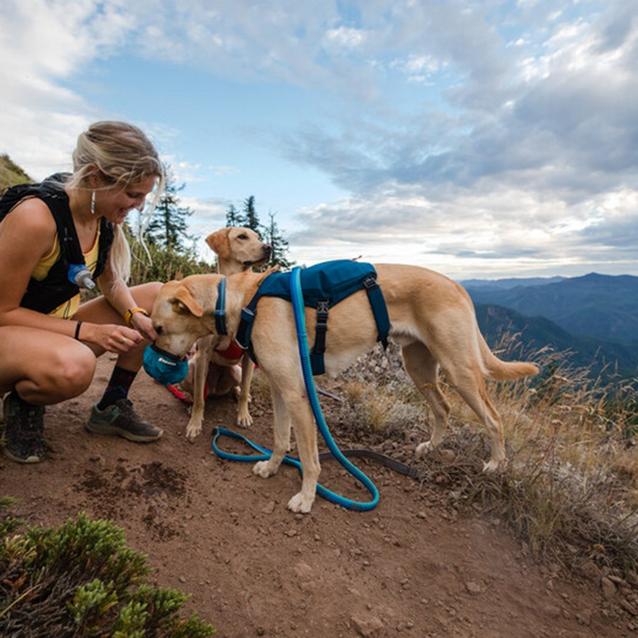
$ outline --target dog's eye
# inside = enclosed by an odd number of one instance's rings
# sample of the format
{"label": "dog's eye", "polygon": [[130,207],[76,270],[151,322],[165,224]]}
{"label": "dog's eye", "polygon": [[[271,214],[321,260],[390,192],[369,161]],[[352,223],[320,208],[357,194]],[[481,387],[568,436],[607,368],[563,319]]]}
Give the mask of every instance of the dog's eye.
{"label": "dog's eye", "polygon": [[247,234],[240,234],[237,238],[241,240],[245,240],[249,238],[248,237]]}
{"label": "dog's eye", "polygon": [[154,327],[155,331],[158,335],[161,334],[162,334],[163,330],[162,326],[160,325],[155,325]]}

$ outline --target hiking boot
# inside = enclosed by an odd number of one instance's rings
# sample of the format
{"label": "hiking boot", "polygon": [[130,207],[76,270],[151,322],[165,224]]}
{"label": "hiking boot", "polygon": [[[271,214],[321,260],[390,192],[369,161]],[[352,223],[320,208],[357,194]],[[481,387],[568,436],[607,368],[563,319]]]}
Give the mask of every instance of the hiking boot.
{"label": "hiking boot", "polygon": [[3,403],[4,437],[3,454],[15,462],[28,464],[41,462],[47,456],[48,448],[43,437],[43,426],[44,406],[32,405],[22,401],[16,393],[12,391],[5,396]]}
{"label": "hiking boot", "polygon": [[101,411],[95,404],[92,409],[90,418],[85,427],[88,431],[100,434],[120,436],[134,442],[151,442],[161,438],[163,430],[152,425],[139,417],[133,408],[131,401],[126,398],[121,398]]}

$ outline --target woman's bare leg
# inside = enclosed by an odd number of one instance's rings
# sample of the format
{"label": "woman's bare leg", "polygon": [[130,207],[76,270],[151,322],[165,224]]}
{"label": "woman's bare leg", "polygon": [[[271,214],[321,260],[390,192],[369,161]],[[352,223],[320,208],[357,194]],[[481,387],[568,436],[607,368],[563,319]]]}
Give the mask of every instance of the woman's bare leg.
{"label": "woman's bare leg", "polygon": [[4,454],[15,461],[23,463],[33,463],[41,461],[46,455],[47,449],[43,436],[44,420],[44,406],[77,396],[86,390],[92,380],[96,363],[95,354],[85,345],[69,337],[37,329],[18,326],[0,327],[0,391],[8,393],[3,401],[4,432]]}

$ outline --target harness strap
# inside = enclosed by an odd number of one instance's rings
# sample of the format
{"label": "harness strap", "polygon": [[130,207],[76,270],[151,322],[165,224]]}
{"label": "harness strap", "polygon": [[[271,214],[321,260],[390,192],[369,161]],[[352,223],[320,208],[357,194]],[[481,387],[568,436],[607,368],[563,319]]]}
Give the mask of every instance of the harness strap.
{"label": "harness strap", "polygon": [[326,337],[329,312],[329,300],[323,300],[318,302],[316,314],[315,337],[315,341],[310,356],[311,367],[313,375],[320,375],[325,373],[324,355],[326,347]]}
{"label": "harness strap", "polygon": [[225,336],[228,334],[226,325],[225,312],[226,284],[226,279],[225,277],[220,280],[218,285],[216,306],[214,312],[215,327],[217,334]]}
{"label": "harness strap", "polygon": [[367,294],[369,302],[371,306],[378,333],[377,340],[381,342],[384,350],[388,347],[388,338],[391,326],[386,304],[383,295],[381,288],[376,280],[376,275],[371,275],[362,281]]}

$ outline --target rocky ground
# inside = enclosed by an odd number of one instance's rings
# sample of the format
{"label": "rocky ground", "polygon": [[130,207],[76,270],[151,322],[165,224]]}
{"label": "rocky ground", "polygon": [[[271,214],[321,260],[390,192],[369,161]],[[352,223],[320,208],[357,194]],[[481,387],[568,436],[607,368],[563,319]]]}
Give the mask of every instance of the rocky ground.
{"label": "rocky ground", "polygon": [[[299,476],[289,467],[267,481],[253,476],[249,464],[221,461],[210,453],[210,433],[214,425],[232,426],[236,404],[228,398],[208,402],[205,433],[192,445],[183,436],[187,418],[185,406],[142,373],[131,394],[140,412],[166,430],[160,442],[145,446],[86,433],[82,425],[107,380],[112,361],[101,359],[94,384],[84,396],[49,409],[46,433],[54,451],[52,460],[37,466],[22,467],[0,460],[1,494],[18,498],[17,512],[33,524],[56,524],[80,511],[114,520],[125,529],[130,545],[148,554],[158,583],[191,593],[190,607],[217,627],[219,637],[234,638],[257,636],[288,637],[395,636],[522,637],[631,636],[638,628],[631,601],[636,597],[635,585],[612,574],[602,574],[594,567],[576,575],[555,564],[535,564],[525,546],[514,539],[499,520],[483,512],[455,508],[449,497],[449,485],[431,474],[421,483],[368,463],[361,463],[382,491],[381,504],[371,513],[354,513],[318,499],[311,515],[293,515],[286,508],[287,500],[298,490]],[[369,444],[410,460],[414,434],[384,442],[381,433],[365,437],[365,432],[344,422],[344,404],[326,397],[326,411],[343,446]],[[263,381],[257,381],[252,410],[256,417],[250,436],[269,447],[271,414]],[[377,356],[328,388],[337,394],[352,375],[368,381],[396,366]],[[325,463],[321,480],[359,498],[367,498],[333,463]]]}

